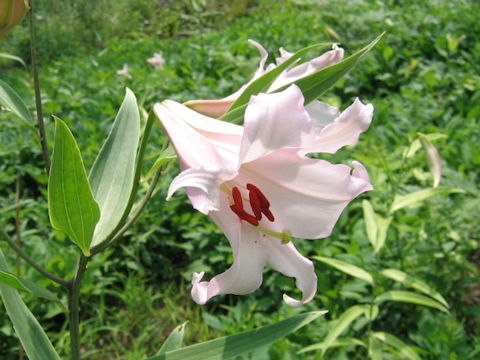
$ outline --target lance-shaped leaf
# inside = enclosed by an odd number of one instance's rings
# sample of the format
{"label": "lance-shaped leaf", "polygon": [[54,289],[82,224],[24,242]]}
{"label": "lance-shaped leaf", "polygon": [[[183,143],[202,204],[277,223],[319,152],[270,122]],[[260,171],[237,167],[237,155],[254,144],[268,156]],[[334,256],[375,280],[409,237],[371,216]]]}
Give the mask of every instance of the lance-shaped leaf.
{"label": "lance-shaped leaf", "polygon": [[[61,360],[53,347],[46,334],[36,319],[27,307],[15,289],[7,285],[0,283],[0,295],[9,317],[27,355],[30,360]],[[8,272],[7,264],[3,253],[0,248],[0,271]]]}
{"label": "lance-shaped leaf", "polygon": [[441,179],[442,173],[442,168],[440,155],[436,149],[425,135],[419,133],[419,139],[425,153],[426,159],[430,169],[433,179],[433,186],[434,188],[438,187]]}
{"label": "lance-shaped leaf", "polygon": [[332,346],[340,334],[356,319],[364,313],[369,308],[365,305],[355,305],[346,310],[338,319],[327,335],[323,343],[322,352],[322,356],[327,351],[330,346]]}
{"label": "lance-shaped leaf", "polygon": [[413,288],[425,294],[430,296],[448,308],[449,306],[447,302],[440,293],[439,293],[422,281],[397,269],[383,269],[380,273],[385,276],[391,279],[399,282],[406,286]]}
{"label": "lance-shaped leaf", "polygon": [[93,197],[79,149],[72,134],[66,125],[61,119],[54,117],[56,122],[54,147],[48,183],[48,204],[50,220],[53,227],[66,233],[80,248],[86,256],[90,256],[89,249],[95,227],[100,217],[99,207]]}
{"label": "lance-shaped leaf", "polygon": [[148,358],[147,360],[222,360],[231,358],[248,353],[265,346],[295,331],[311,322],[326,313],[326,311],[315,311],[294,316],[274,324],[266,326],[238,334],[219,338],[209,341],[185,347]]}
{"label": "lance-shaped leaf", "polygon": [[[417,137],[404,152],[403,155],[404,157],[409,158],[415,155],[415,154],[422,146],[420,141]],[[431,133],[429,134],[424,134],[423,136],[425,137],[431,142],[436,140],[448,138],[445,134],[439,133]]]}
{"label": "lance-shaped leaf", "polygon": [[326,264],[332,266],[341,271],[349,275],[356,277],[365,281],[372,285],[374,284],[374,280],[372,276],[366,271],[356,266],[337,259],[329,258],[318,256],[314,256],[313,258]]}
{"label": "lance-shaped leaf", "polygon": [[171,161],[176,159],[177,157],[176,153],[172,145],[170,144],[163,150],[162,150],[157,159],[145,176],[141,179],[141,183],[149,180],[157,171],[162,166],[166,163],[171,162]]}
{"label": "lance-shaped leaf", "polygon": [[409,346],[401,340],[393,335],[383,332],[376,332],[372,334],[374,338],[381,341],[397,350],[405,357],[411,360],[421,360],[420,356]]}
{"label": "lance-shaped leaf", "polygon": [[[347,347],[345,346],[351,347],[360,346],[367,349],[367,345],[362,341],[358,339],[346,337],[347,338],[336,339],[333,343],[329,344],[328,348],[343,347]],[[326,343],[323,342],[315,344],[306,347],[297,352],[298,354],[310,351],[321,350],[325,348],[325,344]]]}
{"label": "lance-shaped leaf", "polygon": [[186,322],[181,325],[177,326],[169,335],[165,341],[156,355],[161,355],[166,353],[166,352],[178,349],[182,347],[185,329],[185,327],[187,323]]}
{"label": "lance-shaped leaf", "polygon": [[439,195],[448,195],[454,193],[465,193],[464,189],[461,189],[435,188],[428,188],[404,195],[396,195],[393,202],[391,206],[390,212],[392,213],[398,210],[412,205],[416,205],[421,202],[429,198]]}
{"label": "lance-shaped leaf", "polygon": [[430,307],[435,308],[444,312],[449,313],[448,309],[442,304],[431,298],[409,291],[404,291],[392,290],[383,293],[375,298],[375,303],[380,304],[386,301],[391,301],[404,302],[416,304]]}
{"label": "lance-shaped leaf", "polygon": [[113,126],[96,159],[89,174],[89,179],[94,197],[99,204],[101,216],[95,230],[92,246],[98,245],[111,234],[120,222],[128,205],[134,185],[136,158],[140,134],[140,116],[135,95],[127,87],[125,97],[116,117]]}
{"label": "lance-shaped leaf", "polygon": [[11,54],[5,53],[0,53],[0,58],[3,58],[16,61],[20,63],[25,67],[26,67],[26,63],[23,60],[23,59],[17,56]]}
{"label": "lance-shaped leaf", "polygon": [[386,218],[381,216],[375,212],[371,204],[368,200],[363,200],[362,204],[367,235],[369,241],[374,248],[374,252],[376,253],[384,246],[387,235],[387,231],[393,217],[388,217]]}
{"label": "lance-shaped leaf", "polygon": [[18,290],[23,291],[38,297],[57,302],[61,305],[61,303],[57,296],[53,293],[29,280],[3,270],[0,270],[0,282]]}
{"label": "lance-shaped leaf", "polygon": [[[307,104],[314,100],[335,84],[335,83],[355,66],[380,40],[384,36],[385,32],[381,34],[369,44],[354,54],[336,64],[332,65],[312,74],[292,82],[300,87],[305,99],[305,104]],[[274,91],[281,91],[292,84],[288,84]]]}
{"label": "lance-shaped leaf", "polygon": [[266,92],[275,80],[282,72],[295,63],[303,56],[312,50],[323,49],[333,45],[330,43],[320,43],[301,49],[286,60],[251,83],[242,93],[238,98],[232,105],[229,110],[233,110],[243,105],[247,104],[251,96],[257,94],[261,92]]}
{"label": "lance-shaped leaf", "polygon": [[0,105],[4,106],[6,110],[13,112],[15,114],[28,125],[31,129],[35,129],[33,122],[32,116],[27,107],[21,98],[16,92],[13,88],[11,88],[8,84],[1,80],[0,81]]}

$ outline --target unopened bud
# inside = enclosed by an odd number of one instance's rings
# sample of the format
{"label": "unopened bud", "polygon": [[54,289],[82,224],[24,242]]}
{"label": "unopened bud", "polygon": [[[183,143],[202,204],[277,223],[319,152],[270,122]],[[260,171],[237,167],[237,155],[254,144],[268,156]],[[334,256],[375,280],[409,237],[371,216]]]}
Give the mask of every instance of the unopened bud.
{"label": "unopened bud", "polygon": [[27,13],[30,8],[28,0],[0,0],[0,40],[15,26],[20,23]]}

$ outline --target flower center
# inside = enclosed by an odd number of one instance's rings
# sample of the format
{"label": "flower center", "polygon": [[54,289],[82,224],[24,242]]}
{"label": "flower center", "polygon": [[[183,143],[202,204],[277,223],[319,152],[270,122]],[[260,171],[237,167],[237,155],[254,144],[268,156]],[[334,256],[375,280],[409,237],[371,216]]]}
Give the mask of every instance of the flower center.
{"label": "flower center", "polygon": [[262,218],[263,214],[269,221],[274,222],[274,216],[270,210],[270,203],[266,197],[263,193],[259,188],[252,184],[248,183],[246,187],[249,192],[248,195],[251,208],[253,212],[253,215],[249,213],[244,209],[242,196],[238,187],[233,187],[232,192],[233,204],[229,206],[233,212],[242,220],[244,220],[255,226],[258,226],[259,222]]}

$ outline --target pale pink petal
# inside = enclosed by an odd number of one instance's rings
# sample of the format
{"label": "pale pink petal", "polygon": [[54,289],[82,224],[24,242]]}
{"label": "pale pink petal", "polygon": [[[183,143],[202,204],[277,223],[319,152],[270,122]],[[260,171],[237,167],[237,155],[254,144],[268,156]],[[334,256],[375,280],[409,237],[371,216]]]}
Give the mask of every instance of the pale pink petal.
{"label": "pale pink petal", "polygon": [[272,94],[260,94],[251,98],[245,113],[244,128],[244,134],[240,149],[239,163],[243,163],[252,161],[271,152],[281,148],[307,147],[311,146],[314,136],[313,122],[305,109],[303,105],[304,99],[302,92],[296,85],[292,85],[284,91]]}
{"label": "pale pink petal", "polygon": [[323,102],[316,100],[314,100],[305,107],[307,111],[312,119],[314,123],[315,129],[316,134],[319,134],[321,130],[331,123],[341,115],[338,109]]}
{"label": "pale pink petal", "polygon": [[194,208],[207,215],[211,210],[219,210],[220,206],[220,184],[235,177],[236,173],[234,172],[229,172],[228,169],[214,170],[208,170],[200,168],[190,168],[183,171],[173,179],[169,187],[167,195],[167,200],[170,199],[174,192],[183,187],[187,189],[188,194]]}
{"label": "pale pink petal", "polygon": [[267,246],[268,259],[267,262],[276,270],[289,277],[294,277],[296,280],[296,287],[302,291],[302,299],[298,300],[294,299],[287,295],[284,295],[284,299],[287,304],[293,307],[297,307],[312,300],[316,293],[317,287],[317,277],[314,270],[314,266],[312,262],[300,254],[292,243],[282,244],[280,240],[276,239],[272,239]]}
{"label": "pale pink petal", "polygon": [[168,135],[178,155],[182,169],[191,168],[208,168],[214,170],[219,170],[225,168],[231,168],[232,160],[223,155],[219,151],[208,139],[195,129],[188,124],[192,116],[202,116],[195,112],[173,101],[168,100],[154,105],[154,111]]}
{"label": "pale pink petal", "polygon": [[[312,74],[322,69],[337,63],[343,59],[344,51],[343,49],[335,46],[333,50],[327,52],[318,57],[304,63],[295,66],[281,73],[269,88],[269,92],[274,91],[301,78]],[[283,51],[280,61],[285,61],[290,53]]]}
{"label": "pale pink petal", "polygon": [[330,234],[341,213],[348,203],[361,193],[372,189],[365,169],[358,163],[354,163],[354,171],[346,165],[334,165],[324,160],[306,158],[287,151],[276,151],[276,152],[258,159],[251,163],[244,165],[235,180],[240,183],[251,183],[258,187],[270,201],[270,209],[276,219],[272,224],[261,219],[261,225],[276,231],[281,232],[286,229],[290,230],[295,237],[306,238],[323,238]]}
{"label": "pale pink petal", "polygon": [[210,117],[217,118],[226,113],[233,103],[235,102],[236,98],[225,98],[218,100],[193,100],[185,102],[184,105],[202,114]]}
{"label": "pale pink petal", "polygon": [[[201,281],[203,274],[194,274],[192,291],[191,292],[193,300],[199,304],[205,303],[214,296],[222,294],[228,294],[243,295],[254,291],[261,285],[263,276],[263,271],[267,258],[266,249],[258,240],[259,234],[257,230],[249,225],[242,223],[239,229],[240,234],[235,235],[240,238],[235,241],[236,248],[232,246],[234,253],[234,261],[231,267],[226,271],[216,276],[209,281]],[[241,220],[237,219],[238,223]]]}
{"label": "pale pink petal", "polygon": [[365,105],[357,98],[352,105],[342,112],[338,118],[333,122],[323,128],[316,136],[314,146],[310,148],[303,149],[300,153],[305,154],[315,152],[334,153],[343,146],[356,144],[361,133],[367,130],[371,122],[373,115],[373,106],[370,104]]}

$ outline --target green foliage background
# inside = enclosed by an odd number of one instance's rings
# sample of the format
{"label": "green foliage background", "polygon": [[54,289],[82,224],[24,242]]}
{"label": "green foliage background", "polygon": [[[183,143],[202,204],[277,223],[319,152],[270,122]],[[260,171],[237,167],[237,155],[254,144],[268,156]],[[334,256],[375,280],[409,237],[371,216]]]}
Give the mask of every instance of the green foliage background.
{"label": "green foliage background", "polygon": [[[182,100],[225,97],[249,80],[258,63],[257,50],[247,44],[249,37],[262,43],[274,57],[279,46],[291,51],[321,41],[338,41],[350,55],[385,30],[387,34],[374,50],[322,99],[343,109],[358,96],[375,106],[374,122],[357,146],[329,157],[330,161],[347,163],[355,158],[367,165],[375,190],[350,204],[329,239],[294,241],[303,254],[333,257],[356,265],[375,275],[376,288],[316,261],[319,289],[316,299],[298,311],[282,304],[282,292],[293,293],[294,281],[268,270],[261,290],[244,297],[222,296],[199,308],[189,297],[189,282],[193,271],[205,270],[209,276],[225,270],[232,260],[231,251],[222,233],[204,215],[195,213],[181,193],[168,203],[164,201],[167,185],[178,169],[167,173],[145,212],[120,243],[92,261],[82,288],[82,341],[87,359],[138,359],[155,353],[170,330],[187,320],[187,343],[204,340],[223,334],[231,334],[273,322],[303,310],[328,309],[328,322],[318,321],[268,349],[252,355],[252,359],[326,359],[366,358],[365,349],[351,345],[330,349],[323,358],[319,352],[295,353],[304,347],[322,341],[340,315],[351,305],[369,302],[384,290],[403,288],[377,274],[388,266],[410,273],[441,293],[451,305],[448,315],[430,308],[397,302],[384,302],[372,326],[378,331],[389,332],[416,348],[423,359],[474,359],[480,354],[479,211],[480,75],[479,4],[476,0],[393,1],[352,0],[323,1],[305,0],[220,2],[211,0],[153,1],[35,1],[42,89],[46,115],[54,114],[66,121],[76,138],[89,169],[128,87],[136,94],[140,105],[147,113],[155,102],[168,98]],[[0,111],[0,226],[13,235],[15,230],[15,188],[18,181],[21,207],[19,227],[24,248],[50,271],[67,277],[73,272],[75,249],[61,234],[50,231],[46,201],[46,182],[39,145],[30,130],[11,114]],[[395,195],[405,194],[433,186],[422,150],[407,158],[403,155],[419,133],[445,135],[433,142],[441,155],[444,175],[441,187],[465,189],[466,193],[438,196],[394,213],[384,248],[375,255],[366,236],[361,199],[369,199],[377,213],[386,217]],[[68,350],[68,338],[64,314],[58,305],[27,298],[27,303],[63,354]],[[34,106],[31,72],[17,63],[0,59],[0,76]],[[16,27],[0,44],[0,52],[15,54],[29,63],[28,26]],[[5,313],[0,309],[0,358],[17,359],[18,343]],[[62,291],[22,263],[21,274],[62,296]],[[361,318],[350,326],[342,337],[364,337],[369,327]],[[152,163],[165,140],[159,125],[154,131],[149,154]],[[145,60],[161,50],[166,62],[163,70],[155,70]],[[403,358],[394,348],[382,350],[385,359]],[[115,73],[127,63],[133,76],[130,80]],[[48,143],[53,144],[54,120],[47,119]],[[8,252],[11,267],[15,267],[15,254]]]}

